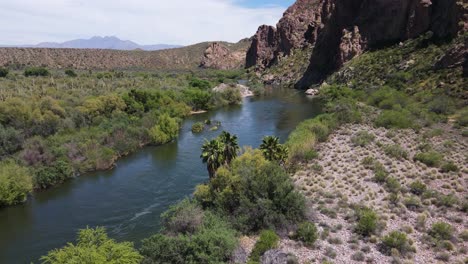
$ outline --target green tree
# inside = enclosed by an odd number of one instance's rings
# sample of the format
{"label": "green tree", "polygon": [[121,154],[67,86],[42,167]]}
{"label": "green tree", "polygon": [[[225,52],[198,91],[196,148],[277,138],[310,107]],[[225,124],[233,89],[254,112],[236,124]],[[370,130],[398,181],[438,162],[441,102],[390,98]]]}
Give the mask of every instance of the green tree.
{"label": "green tree", "polygon": [[140,263],[143,258],[133,246],[133,243],[127,242],[118,243],[108,237],[104,228],[100,227],[94,229],[87,228],[79,231],[76,244],[69,243],[63,248],[50,251],[47,255],[41,258],[42,263],[47,264],[66,264],[70,263],[91,264],[135,264]]}
{"label": "green tree", "polygon": [[35,76],[37,77],[42,76],[49,76],[50,74],[50,73],[46,68],[42,67],[32,67],[25,69],[24,74],[26,77]]}
{"label": "green tree", "polygon": [[231,135],[229,132],[223,131],[219,137],[219,141],[223,144],[224,148],[223,154],[224,154],[223,160],[224,159],[226,164],[229,165],[233,159],[235,159],[240,148],[239,149],[238,139],[236,135]]}
{"label": "green tree", "polygon": [[17,164],[13,161],[9,160],[4,161],[0,162],[0,207],[12,205],[17,204],[23,202],[27,199],[27,195],[32,191],[33,187],[32,177],[31,176],[28,169]]}
{"label": "green tree", "polygon": [[169,142],[177,138],[179,130],[179,125],[177,119],[171,117],[167,114],[162,114],[157,120],[156,124],[149,131],[150,136],[154,144],[164,144]]}
{"label": "green tree", "polygon": [[208,164],[207,165],[207,169],[209,173],[210,179],[212,179],[215,175],[217,169],[222,166],[222,165],[225,161],[224,156],[224,144],[217,139],[214,139],[210,141],[205,141],[205,142],[202,147],[202,152],[201,157],[204,163]]}
{"label": "green tree", "polygon": [[267,160],[272,161],[278,162],[281,164],[285,162],[285,161],[288,157],[289,151],[287,147],[286,146],[279,143],[279,138],[277,137],[271,136],[267,136],[263,138],[262,143],[260,146],[260,149]]}

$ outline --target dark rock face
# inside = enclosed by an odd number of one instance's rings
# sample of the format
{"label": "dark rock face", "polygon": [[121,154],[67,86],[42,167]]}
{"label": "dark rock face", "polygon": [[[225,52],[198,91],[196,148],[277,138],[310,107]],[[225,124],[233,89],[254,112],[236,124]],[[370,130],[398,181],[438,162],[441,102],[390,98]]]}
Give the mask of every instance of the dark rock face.
{"label": "dark rock face", "polygon": [[[468,27],[466,10],[458,0],[355,0],[351,1],[335,0],[299,0],[288,9],[278,24],[276,32],[273,27],[262,26],[254,37],[256,41],[251,47],[247,55],[247,67],[255,65],[260,69],[271,66],[280,57],[289,54],[292,49],[304,47],[309,45],[314,46],[308,70],[297,84],[297,88],[304,88],[321,81],[329,74],[340,67],[346,62],[366,50],[378,48],[416,37],[428,31],[432,31],[435,38],[447,39],[455,37],[459,31],[466,31]],[[265,37],[267,30],[269,37]]]}

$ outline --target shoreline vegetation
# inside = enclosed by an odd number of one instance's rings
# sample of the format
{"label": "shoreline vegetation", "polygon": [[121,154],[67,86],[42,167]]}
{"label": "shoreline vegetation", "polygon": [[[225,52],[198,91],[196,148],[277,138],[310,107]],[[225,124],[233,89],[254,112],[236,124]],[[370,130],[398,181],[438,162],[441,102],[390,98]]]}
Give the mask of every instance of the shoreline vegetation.
{"label": "shoreline vegetation", "polygon": [[91,171],[112,169],[117,160],[147,145],[160,145],[172,141],[177,137],[183,118],[193,113],[200,113],[226,105],[239,104],[242,100],[238,90],[232,89],[216,92],[211,89],[220,83],[236,83],[245,73],[241,71],[212,71],[163,73],[127,72],[93,72],[89,71],[77,72],[70,69],[63,71],[50,71],[44,67],[27,68],[23,71],[1,69],[0,85],[0,208],[24,202],[33,190],[46,189],[60,184],[69,179]]}

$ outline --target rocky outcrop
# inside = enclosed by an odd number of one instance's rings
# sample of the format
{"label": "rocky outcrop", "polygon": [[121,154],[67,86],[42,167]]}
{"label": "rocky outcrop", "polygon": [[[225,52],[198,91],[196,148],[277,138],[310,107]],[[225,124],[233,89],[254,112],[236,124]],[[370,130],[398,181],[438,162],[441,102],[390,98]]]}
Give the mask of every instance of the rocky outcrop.
{"label": "rocky outcrop", "polygon": [[260,263],[263,264],[292,264],[299,263],[296,257],[291,254],[290,254],[276,249],[272,249],[264,253],[264,254],[261,258]]}
{"label": "rocky outcrop", "polygon": [[442,39],[453,38],[459,33],[467,30],[467,16],[466,5],[457,0],[357,0],[351,1],[329,0],[299,0],[288,9],[275,28],[261,25],[247,54],[246,67],[255,66],[259,70],[272,65],[283,56],[288,55],[297,48],[313,47],[309,67],[297,85],[298,88],[304,88],[321,81],[329,74],[340,67],[347,61],[369,49],[374,49],[416,37],[428,31],[432,31],[434,38]]}
{"label": "rocky outcrop", "polygon": [[223,83],[212,89],[214,93],[215,92],[224,92],[231,89],[234,90],[238,90],[242,98],[254,96],[254,94],[247,86],[239,84],[225,84]]}
{"label": "rocky outcrop", "polygon": [[239,68],[244,67],[246,58],[246,49],[234,50],[230,50],[227,46],[223,44],[218,42],[214,42],[209,45],[205,51],[199,67],[206,68],[225,70]]}

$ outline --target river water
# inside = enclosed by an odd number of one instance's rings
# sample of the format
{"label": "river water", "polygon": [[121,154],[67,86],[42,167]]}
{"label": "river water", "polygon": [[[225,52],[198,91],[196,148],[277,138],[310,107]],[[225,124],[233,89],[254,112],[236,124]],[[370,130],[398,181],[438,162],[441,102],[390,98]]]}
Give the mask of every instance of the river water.
{"label": "river water", "polygon": [[[205,139],[216,137],[223,129],[239,136],[239,145],[258,147],[264,135],[277,135],[284,141],[297,124],[320,113],[319,103],[295,90],[275,89],[260,98],[245,98],[242,106],[228,107],[214,111],[189,117],[184,122],[178,139],[172,143],[157,147],[147,147],[118,161],[116,168],[109,171],[86,174],[55,188],[37,193],[25,204],[0,210],[0,263],[10,264],[35,262],[39,263],[38,259],[52,249],[63,246],[67,242],[74,241],[77,231],[83,228],[101,226],[106,227],[109,235],[119,241],[127,240],[135,242],[137,246],[142,239],[151,235],[159,230],[159,217],[169,206],[186,197],[191,195],[196,185],[208,181],[206,169],[200,158],[200,149]],[[192,123],[207,119],[219,121],[223,124],[218,131],[208,131],[194,135],[191,131]]]}

